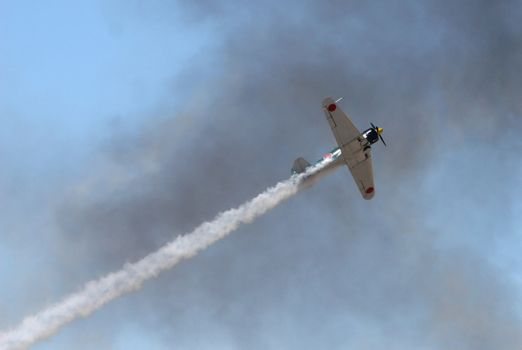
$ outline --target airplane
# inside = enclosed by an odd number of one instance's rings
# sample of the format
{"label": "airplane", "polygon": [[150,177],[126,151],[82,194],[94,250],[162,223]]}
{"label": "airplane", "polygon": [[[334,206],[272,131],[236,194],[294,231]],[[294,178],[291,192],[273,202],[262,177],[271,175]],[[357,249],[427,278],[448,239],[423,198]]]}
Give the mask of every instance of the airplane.
{"label": "airplane", "polygon": [[[316,166],[323,165],[323,167],[317,172],[305,179],[305,183],[311,183],[336,169],[344,164],[347,165],[358,187],[363,198],[369,201],[375,194],[375,189],[371,157],[371,145],[381,140],[386,147],[386,144],[381,135],[383,132],[383,128],[377,127],[372,122],[370,128],[361,133],[337,104],[342,98],[335,101],[332,98],[328,97],[323,100],[322,105],[323,110],[337,142],[338,146],[326,154],[313,165]],[[302,157],[298,157],[294,162],[292,169],[292,174],[300,174],[306,171],[312,165]]]}

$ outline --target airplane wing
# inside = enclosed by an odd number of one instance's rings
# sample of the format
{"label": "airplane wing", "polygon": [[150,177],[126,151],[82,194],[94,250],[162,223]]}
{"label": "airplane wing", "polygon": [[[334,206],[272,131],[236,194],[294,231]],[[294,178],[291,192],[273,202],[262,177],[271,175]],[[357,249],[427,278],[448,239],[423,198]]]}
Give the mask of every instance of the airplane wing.
{"label": "airplane wing", "polygon": [[329,123],[335,138],[340,148],[343,145],[348,143],[360,135],[360,132],[351,121],[348,117],[335,102],[332,98],[325,98],[323,101],[323,107],[325,114],[326,118]]}
{"label": "airplane wing", "polygon": [[365,151],[367,156],[369,157],[362,161],[355,164],[351,168],[348,162],[347,164],[363,198],[368,200],[372,198],[375,193],[374,186],[373,171],[371,159],[371,155],[370,150]]}
{"label": "airplane wing", "polygon": [[342,156],[352,175],[364,199],[370,199],[375,195],[373,173],[371,158],[371,150],[366,140],[362,137],[360,132],[332,98],[325,98],[323,101],[323,109],[339,147],[341,148]]}

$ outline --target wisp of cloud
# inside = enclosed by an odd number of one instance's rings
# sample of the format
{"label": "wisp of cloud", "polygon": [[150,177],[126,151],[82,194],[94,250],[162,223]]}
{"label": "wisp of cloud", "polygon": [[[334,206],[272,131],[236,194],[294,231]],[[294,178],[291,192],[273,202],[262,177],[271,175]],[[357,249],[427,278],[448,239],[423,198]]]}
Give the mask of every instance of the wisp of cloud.
{"label": "wisp of cloud", "polygon": [[19,326],[0,334],[0,350],[25,348],[40,340],[51,336],[67,324],[79,317],[86,317],[107,303],[123,295],[139,289],[146,280],[158,276],[160,272],[171,268],[182,259],[191,257],[215,242],[225,237],[244,223],[249,223],[298,192],[305,178],[319,171],[327,162],[323,162],[302,174],[293,176],[289,179],[269,188],[257,196],[236,208],[218,214],[214,220],[202,224],[188,234],[179,236],[159,249],[133,264],[126,264],[121,270],[109,274],[97,280],[88,282],[82,290],[67,297],[63,300],[34,315],[26,317]]}

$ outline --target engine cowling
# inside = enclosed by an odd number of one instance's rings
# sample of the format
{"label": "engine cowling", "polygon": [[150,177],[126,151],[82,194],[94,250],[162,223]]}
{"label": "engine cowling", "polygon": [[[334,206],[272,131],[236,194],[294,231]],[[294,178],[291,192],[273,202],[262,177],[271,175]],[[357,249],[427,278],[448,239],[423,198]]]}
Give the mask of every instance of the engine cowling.
{"label": "engine cowling", "polygon": [[379,137],[378,133],[375,129],[371,128],[368,128],[362,135],[363,137],[368,140],[370,144],[373,144],[379,141]]}

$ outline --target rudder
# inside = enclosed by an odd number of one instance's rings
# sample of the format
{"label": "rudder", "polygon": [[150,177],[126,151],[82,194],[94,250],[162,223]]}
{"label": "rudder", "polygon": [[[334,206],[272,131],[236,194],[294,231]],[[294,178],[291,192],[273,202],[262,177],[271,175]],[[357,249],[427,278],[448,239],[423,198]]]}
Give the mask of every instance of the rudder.
{"label": "rudder", "polygon": [[296,159],[293,164],[292,171],[293,174],[299,174],[305,172],[305,171],[311,164],[303,158],[301,157],[300,157]]}

